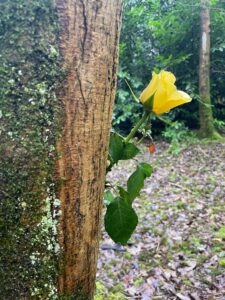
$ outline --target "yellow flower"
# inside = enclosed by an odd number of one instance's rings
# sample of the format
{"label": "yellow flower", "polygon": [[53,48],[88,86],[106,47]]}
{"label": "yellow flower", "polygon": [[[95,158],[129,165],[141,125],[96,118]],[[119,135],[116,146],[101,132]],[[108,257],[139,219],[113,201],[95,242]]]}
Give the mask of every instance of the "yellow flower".
{"label": "yellow flower", "polygon": [[163,70],[158,74],[152,72],[152,79],[149,84],[140,95],[140,100],[144,106],[147,106],[150,99],[154,94],[154,98],[151,110],[157,115],[159,115],[169,111],[175,107],[191,101],[191,97],[186,93],[177,89],[175,85],[176,78],[172,73]]}

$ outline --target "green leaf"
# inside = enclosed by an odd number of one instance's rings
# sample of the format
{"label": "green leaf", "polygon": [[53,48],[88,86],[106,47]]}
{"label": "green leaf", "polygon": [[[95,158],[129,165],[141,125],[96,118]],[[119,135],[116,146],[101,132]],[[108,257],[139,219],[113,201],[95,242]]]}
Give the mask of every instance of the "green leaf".
{"label": "green leaf", "polygon": [[108,190],[104,192],[104,200],[106,204],[108,204],[113,201],[114,198],[112,193],[110,193],[112,192]]}
{"label": "green leaf", "polygon": [[217,237],[220,238],[225,239],[225,226],[222,226],[218,232],[216,234]]}
{"label": "green leaf", "polygon": [[119,186],[118,188],[119,190],[120,197],[124,199],[128,204],[131,204],[131,199],[129,198],[131,198],[129,193],[122,187]]}
{"label": "green leaf", "polygon": [[121,158],[121,154],[122,156],[124,146],[123,145],[123,138],[116,133],[112,133],[110,136],[109,153],[111,160],[112,158],[113,163],[117,163]]}
{"label": "green leaf", "polygon": [[117,197],[108,205],[105,217],[105,228],[110,237],[112,238],[114,242],[119,243],[123,245],[125,245],[131,236],[136,227],[138,222],[138,218],[135,212],[131,206],[124,201],[124,199]]}
{"label": "green leaf", "polygon": [[153,170],[152,166],[147,163],[141,163],[140,162],[139,167],[143,173],[144,173],[146,177],[150,177],[153,171]]}
{"label": "green leaf", "polygon": [[140,151],[133,143],[127,142],[129,143],[124,142],[124,148],[123,150],[121,159],[125,160],[130,159],[136,156]]}
{"label": "green leaf", "polygon": [[150,177],[153,171],[152,167],[148,164],[146,163],[142,163],[138,165],[136,170],[129,178],[127,184],[127,190],[130,196],[130,200],[133,201],[139,194],[144,185],[144,179],[145,181],[146,177]]}
{"label": "green leaf", "polygon": [[130,195],[130,197],[132,200],[139,195],[140,190],[143,188],[144,184],[145,175],[141,169],[140,168],[136,168],[138,169],[129,177],[127,184],[127,190]]}
{"label": "green leaf", "polygon": [[139,152],[140,151],[133,143],[124,141],[123,137],[122,137],[116,133],[112,133],[110,137],[109,152],[110,159],[112,163],[113,164],[117,163],[120,160],[125,160],[130,159],[136,156]]}

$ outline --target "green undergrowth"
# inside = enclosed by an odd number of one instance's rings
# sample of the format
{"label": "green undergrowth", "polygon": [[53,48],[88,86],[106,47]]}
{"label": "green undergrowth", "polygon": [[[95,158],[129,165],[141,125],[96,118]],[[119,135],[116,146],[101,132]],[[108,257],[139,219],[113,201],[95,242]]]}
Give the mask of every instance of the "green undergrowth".
{"label": "green undergrowth", "polygon": [[123,293],[123,286],[119,284],[115,285],[110,292],[102,283],[98,282],[96,282],[96,290],[94,298],[94,300],[106,300],[104,299],[111,300],[125,300],[127,299]]}
{"label": "green undergrowth", "polygon": [[168,151],[169,152],[175,155],[179,155],[179,153],[190,147],[197,144],[200,145],[206,145],[215,144],[219,142],[225,142],[225,137],[222,135],[218,136],[220,137],[215,139],[213,138],[200,138],[198,132],[196,131],[192,131],[185,126],[182,122],[181,122],[176,121],[171,123],[171,125],[167,126],[165,130],[162,133],[162,137],[166,139],[170,144]]}
{"label": "green undergrowth", "polygon": [[196,134],[194,131],[190,131],[183,123],[176,121],[171,123],[171,125],[167,126],[165,130],[162,132],[162,136],[168,141],[170,142],[169,152],[170,152],[177,155],[182,151],[189,147],[190,146],[199,142]]}

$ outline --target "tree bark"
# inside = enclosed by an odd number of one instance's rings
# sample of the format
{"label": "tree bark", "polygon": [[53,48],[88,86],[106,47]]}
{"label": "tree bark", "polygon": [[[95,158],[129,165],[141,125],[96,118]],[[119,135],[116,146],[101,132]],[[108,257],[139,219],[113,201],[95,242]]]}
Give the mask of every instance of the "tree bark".
{"label": "tree bark", "polygon": [[60,44],[64,60],[64,67],[69,71],[64,81],[64,87],[59,96],[63,104],[64,125],[61,139],[58,145],[58,151],[61,156],[57,164],[57,175],[61,182],[58,191],[61,213],[58,226],[59,240],[62,251],[62,256],[58,288],[60,295],[68,296],[72,299],[93,299],[102,214],[104,185],[105,179],[109,135],[115,92],[117,66],[118,62],[118,44],[121,21],[121,12],[122,0],[55,0],[61,29]]}
{"label": "tree bark", "polygon": [[220,136],[215,129],[213,122],[213,118],[212,107],[210,92],[210,17],[209,0],[201,0],[200,20],[201,28],[201,35],[200,54],[199,77],[199,93],[201,102],[199,104],[200,129],[200,135],[205,138],[220,138]]}

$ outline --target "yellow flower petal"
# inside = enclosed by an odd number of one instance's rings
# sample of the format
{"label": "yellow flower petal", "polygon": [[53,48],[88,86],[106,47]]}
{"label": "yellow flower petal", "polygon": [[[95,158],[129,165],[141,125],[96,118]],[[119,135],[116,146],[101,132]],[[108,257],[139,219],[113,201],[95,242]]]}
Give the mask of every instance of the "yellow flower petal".
{"label": "yellow flower petal", "polygon": [[154,108],[156,107],[153,106],[153,110],[157,115],[162,114],[169,111],[174,108],[183,104],[186,103],[190,102],[192,100],[190,96],[184,92],[182,91],[175,91],[167,100],[162,106]]}
{"label": "yellow flower petal", "polygon": [[175,84],[176,80],[175,76],[171,72],[165,71],[164,70],[160,72],[161,79],[165,82],[168,83]]}
{"label": "yellow flower petal", "polygon": [[158,86],[158,88],[155,93],[153,105],[153,111],[161,109],[160,108],[160,107],[166,104],[168,96],[167,93],[167,91],[161,81]]}
{"label": "yellow flower petal", "polygon": [[158,87],[159,80],[159,76],[154,71],[152,74],[152,79],[149,84],[144,90],[141,94],[140,97],[141,102],[144,103],[146,101],[154,94]]}
{"label": "yellow flower petal", "polygon": [[171,101],[171,100],[174,101],[181,100],[185,101],[182,103],[190,102],[192,99],[188,94],[182,91],[178,90],[175,93],[171,94],[171,95],[168,100]]}
{"label": "yellow flower petal", "polygon": [[161,71],[160,74],[161,81],[163,85],[166,90],[168,98],[173,92],[177,91],[176,90],[176,86],[174,84],[176,80],[175,76],[170,72],[166,71]]}
{"label": "yellow flower petal", "polygon": [[[152,72],[152,79],[149,84],[140,95],[140,101],[144,104],[153,94],[154,96],[153,107],[151,108],[154,113],[159,115],[169,111],[170,110],[175,107],[191,101],[191,97],[184,92],[178,91],[175,85],[176,79],[174,75],[170,72],[162,70],[159,74]],[[147,104],[146,107],[147,110]]]}

